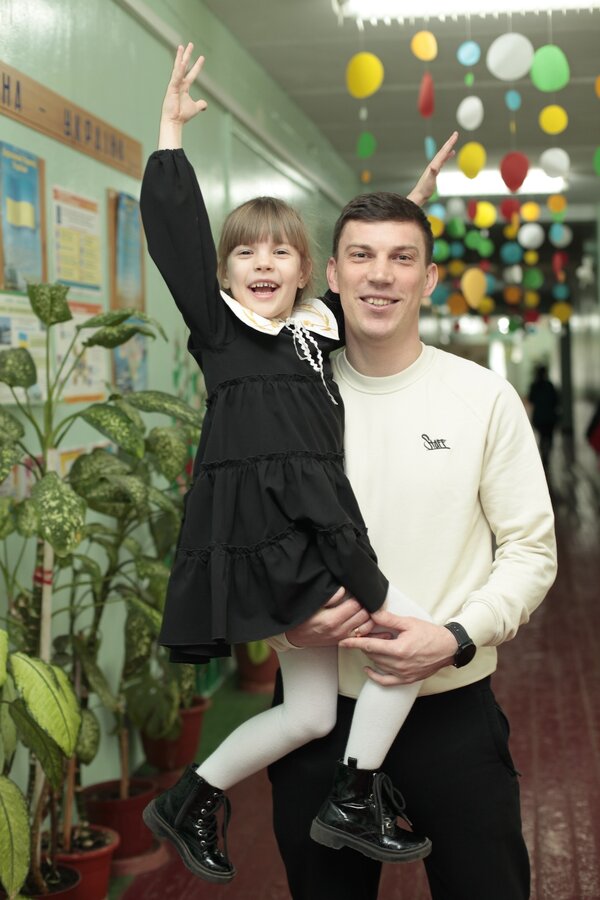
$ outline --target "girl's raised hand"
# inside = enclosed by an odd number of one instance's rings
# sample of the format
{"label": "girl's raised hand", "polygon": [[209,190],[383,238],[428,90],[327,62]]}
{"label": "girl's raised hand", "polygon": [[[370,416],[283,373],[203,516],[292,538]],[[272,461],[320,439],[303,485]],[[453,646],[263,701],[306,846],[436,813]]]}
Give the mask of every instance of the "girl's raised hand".
{"label": "girl's raised hand", "polygon": [[422,206],[429,200],[436,190],[436,180],[439,173],[447,161],[455,156],[455,152],[454,147],[458,139],[458,133],[456,130],[433,158],[420,177],[416,185],[407,196],[417,205]]}
{"label": "girl's raised hand", "polygon": [[193,50],[193,46],[191,42],[184,48],[181,44],[178,48],[172,72],[162,107],[162,122],[181,126],[208,107],[206,101],[202,99],[194,101],[190,95],[190,89],[204,64],[204,57],[200,56],[188,71],[190,60]]}

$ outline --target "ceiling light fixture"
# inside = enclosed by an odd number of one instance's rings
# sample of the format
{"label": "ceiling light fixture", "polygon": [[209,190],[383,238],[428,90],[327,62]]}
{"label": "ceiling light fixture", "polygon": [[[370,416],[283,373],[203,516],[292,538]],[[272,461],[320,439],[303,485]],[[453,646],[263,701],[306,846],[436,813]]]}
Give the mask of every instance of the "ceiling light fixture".
{"label": "ceiling light fixture", "polygon": [[353,18],[362,30],[365,21],[375,25],[380,21],[389,26],[394,20],[400,24],[417,19],[426,19],[437,18],[441,20],[470,15],[483,17],[490,15],[497,17],[505,13],[538,13],[552,11],[561,12],[600,9],[600,1],[596,0],[586,3],[581,0],[425,0],[420,6],[417,14],[413,11],[407,11],[407,3],[403,0],[332,0],[332,5],[340,23],[346,18]]}
{"label": "ceiling light fixture", "polygon": [[469,179],[461,171],[442,171],[437,178],[437,190],[440,198],[455,197],[478,197],[497,196],[546,195],[562,193],[567,187],[565,179],[561,176],[557,177],[550,177],[540,168],[535,168],[530,169],[521,187],[516,195],[512,194],[504,182],[499,171],[491,169],[484,169],[473,179]]}

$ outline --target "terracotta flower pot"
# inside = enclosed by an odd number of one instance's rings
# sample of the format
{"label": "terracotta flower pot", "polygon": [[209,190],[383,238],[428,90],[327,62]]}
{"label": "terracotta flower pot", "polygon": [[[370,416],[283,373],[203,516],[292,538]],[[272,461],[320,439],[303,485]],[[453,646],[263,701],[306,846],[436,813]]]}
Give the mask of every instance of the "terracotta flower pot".
{"label": "terracotta flower pot", "polygon": [[242,644],[236,644],[234,650],[237,662],[238,686],[242,690],[254,693],[272,693],[274,688],[275,676],[279,666],[277,654],[271,649],[266,661],[256,664],[249,658],[246,645]]}
{"label": "terracotta flower pot", "polygon": [[119,798],[119,780],[108,781],[85,787],[82,792],[87,812],[88,818],[96,824],[102,825],[117,831],[120,837],[120,843],[113,853],[114,859],[138,856],[150,850],[153,845],[153,835],[143,823],[142,812],[144,808],[156,794],[156,789],[153,781],[149,779],[132,778],[130,782],[130,796],[124,800]]}
{"label": "terracotta flower pot", "polygon": [[88,829],[96,834],[105,836],[106,844],[90,849],[72,849],[68,851],[60,851],[57,855],[57,861],[66,864],[80,872],[81,878],[76,891],[72,896],[72,900],[105,900],[108,894],[112,857],[120,843],[120,837],[117,831],[105,826],[90,825]]}
{"label": "terracotta flower pot", "polygon": [[[63,897],[67,900],[75,900],[81,879],[81,875],[76,869],[61,863],[57,868],[61,877],[61,884],[54,890],[50,889],[48,894],[37,894],[31,893],[25,884],[21,889],[20,896],[26,896],[31,898],[31,900],[47,900],[47,898],[52,898],[52,900],[62,900]],[[6,893],[0,888],[0,898],[6,898]]]}
{"label": "terracotta flower pot", "polygon": [[195,696],[193,704],[190,708],[180,710],[181,728],[179,736],[174,739],[161,738],[153,739],[142,733],[142,743],[148,763],[162,772],[172,771],[181,769],[194,761],[200,738],[204,714],[211,704],[209,699]]}

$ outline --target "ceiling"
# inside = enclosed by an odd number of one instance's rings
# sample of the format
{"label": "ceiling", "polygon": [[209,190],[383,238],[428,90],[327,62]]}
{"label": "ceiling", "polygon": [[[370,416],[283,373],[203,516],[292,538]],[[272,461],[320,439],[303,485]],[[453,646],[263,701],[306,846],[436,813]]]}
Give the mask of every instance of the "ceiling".
{"label": "ceiling", "polygon": [[[556,145],[568,151],[571,161],[568,196],[569,205],[600,203],[600,177],[594,173],[593,156],[600,143],[600,100],[595,92],[595,82],[600,73],[600,9],[564,13],[514,14],[510,16],[462,18],[444,21],[416,19],[410,23],[373,26],[367,22],[362,34],[351,19],[339,25],[330,0],[202,0],[205,4],[323,133],[340,156],[359,175],[366,167],[372,171],[371,187],[407,192],[425,165],[425,137],[431,135],[439,146],[457,126],[456,111],[461,100],[472,93],[480,97],[485,109],[484,121],[476,131],[462,131],[459,144],[474,140],[483,143],[488,157],[487,166],[498,168],[501,158],[512,149],[527,154],[531,165],[537,165],[541,152]],[[535,49],[552,42],[560,46],[569,60],[571,75],[569,84],[554,95],[536,90],[528,76],[512,84],[497,79],[486,69],[485,55],[493,39],[510,30],[527,35]],[[351,97],[345,86],[345,69],[350,58],[360,50],[371,51],[382,60],[386,75],[380,91],[364,101]],[[540,110],[553,102],[566,108],[570,124],[562,134],[552,137],[542,132],[537,121]],[[433,32],[438,42],[438,56],[432,63],[423,63],[410,50],[410,38],[423,28]],[[435,110],[432,118],[424,119],[417,110],[418,87],[427,68],[435,84]],[[470,71],[456,61],[457,48],[468,38],[476,40],[482,51],[479,63]],[[377,151],[366,161],[356,157],[357,136],[365,129],[376,135]],[[510,134],[510,115],[504,100],[507,89],[515,87],[522,95],[522,107],[515,115],[516,133]],[[475,74],[473,87],[466,87],[464,79],[468,70]],[[360,121],[361,107],[366,109],[367,121]],[[407,9],[406,0],[399,0],[399,8]]]}

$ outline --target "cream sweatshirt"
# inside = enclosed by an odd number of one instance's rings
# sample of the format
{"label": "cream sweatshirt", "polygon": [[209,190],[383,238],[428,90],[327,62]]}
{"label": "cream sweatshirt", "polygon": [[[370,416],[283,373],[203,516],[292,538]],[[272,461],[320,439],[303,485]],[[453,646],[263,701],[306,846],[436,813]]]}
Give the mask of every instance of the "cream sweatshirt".
{"label": "cream sweatshirt", "polygon": [[[495,373],[447,352],[423,345],[421,355],[408,369],[390,377],[367,377],[353,369],[342,350],[332,362],[346,410],[345,451],[347,473],[358,500],[381,568],[390,581],[429,612],[436,623],[461,622],[479,648],[473,662],[462,668],[446,667],[424,682],[420,694],[438,693],[469,684],[495,671],[497,660],[496,646],[513,638],[545,596],[556,576],[556,551],[553,510],[534,435],[521,400],[511,385]],[[340,693],[355,697],[363,684],[366,659],[359,651],[339,650]]]}

